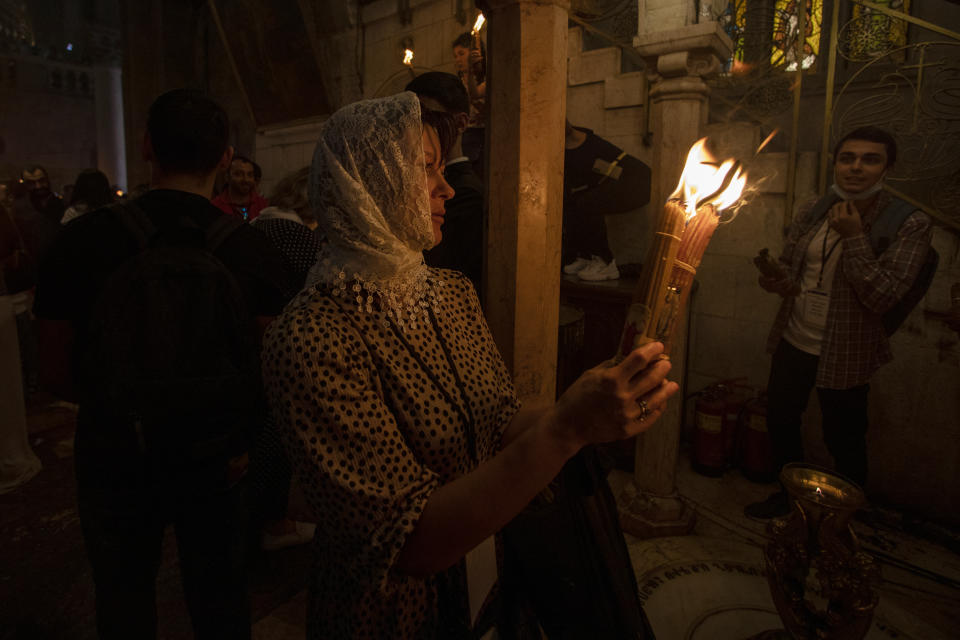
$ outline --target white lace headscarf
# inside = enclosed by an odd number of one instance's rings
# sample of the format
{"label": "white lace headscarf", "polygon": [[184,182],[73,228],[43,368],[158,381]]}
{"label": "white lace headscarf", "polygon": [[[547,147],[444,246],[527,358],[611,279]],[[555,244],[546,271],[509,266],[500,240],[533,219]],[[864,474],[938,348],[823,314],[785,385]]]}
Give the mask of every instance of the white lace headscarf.
{"label": "white lace headscarf", "polygon": [[422,251],[433,246],[434,238],[426,180],[420,107],[416,94],[407,92],[384,98],[360,101],[340,109],[323,124],[314,154],[309,183],[311,202],[328,241],[307,277],[307,285],[325,284],[335,295],[351,297],[360,309],[370,312],[376,303],[401,325],[423,315],[428,307],[437,301],[440,282],[428,282]]}

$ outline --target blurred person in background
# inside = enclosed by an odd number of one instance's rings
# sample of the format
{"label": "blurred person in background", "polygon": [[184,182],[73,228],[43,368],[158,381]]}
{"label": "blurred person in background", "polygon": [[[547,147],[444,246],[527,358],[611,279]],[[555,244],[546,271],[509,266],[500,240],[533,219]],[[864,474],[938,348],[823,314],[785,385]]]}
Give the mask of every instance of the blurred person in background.
{"label": "blurred person in background", "polygon": [[257,166],[248,158],[235,154],[228,168],[226,188],[211,202],[217,207],[227,214],[235,215],[247,221],[253,221],[268,204],[267,200],[257,192]]}
{"label": "blurred person in background", "polygon": [[74,219],[89,211],[95,210],[112,203],[115,199],[115,191],[111,186],[107,177],[103,172],[95,169],[87,169],[79,174],[74,184],[69,205],[61,219],[61,224],[65,225]]}
{"label": "blurred person in background", "polygon": [[[292,467],[284,451],[280,435],[273,420],[268,418],[251,455],[251,490],[254,515],[262,524],[259,528],[261,549],[268,551],[308,542],[314,537],[315,524],[296,521],[289,513]],[[322,244],[320,237],[305,222],[304,217],[315,222],[311,211],[308,194],[309,166],[303,168],[286,176],[277,184],[269,198],[270,206],[265,208],[251,225],[264,233],[282,255],[287,275],[287,287],[284,292],[284,302],[289,302],[303,287],[308,271],[315,263]]]}

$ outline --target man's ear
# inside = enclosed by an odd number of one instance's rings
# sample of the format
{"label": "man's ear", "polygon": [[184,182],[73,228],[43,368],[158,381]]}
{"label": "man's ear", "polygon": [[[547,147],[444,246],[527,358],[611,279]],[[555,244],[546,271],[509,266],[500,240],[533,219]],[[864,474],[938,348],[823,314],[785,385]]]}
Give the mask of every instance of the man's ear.
{"label": "man's ear", "polygon": [[232,146],[228,146],[225,150],[217,166],[218,170],[222,170],[224,171],[228,170],[234,154],[234,149]]}
{"label": "man's ear", "polygon": [[454,116],[458,131],[460,134],[464,133],[468,126],[469,122],[469,114],[461,112],[456,114]]}
{"label": "man's ear", "polygon": [[153,162],[154,158],[152,143],[149,132],[144,132],[141,148],[141,156],[144,161],[149,162]]}

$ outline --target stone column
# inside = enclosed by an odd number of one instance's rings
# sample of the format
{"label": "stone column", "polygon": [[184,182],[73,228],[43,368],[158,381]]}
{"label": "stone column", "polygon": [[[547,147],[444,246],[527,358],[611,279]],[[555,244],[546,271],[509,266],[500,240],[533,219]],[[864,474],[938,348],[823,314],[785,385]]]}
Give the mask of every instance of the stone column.
{"label": "stone column", "polygon": [[564,121],[566,90],[567,0],[490,0],[484,10],[488,19],[487,153],[490,160],[487,172],[488,201],[486,313],[490,328],[511,372],[519,394],[527,405],[552,402],[555,396],[560,273]]}
{"label": "stone column", "polygon": [[[690,146],[698,139],[701,127],[706,123],[709,88],[702,78],[719,72],[732,50],[732,43],[716,22],[707,22],[654,33],[643,33],[635,38],[634,45],[647,61],[651,71],[650,122],[653,135],[653,182],[651,190],[651,206],[663,203],[676,187]],[[687,534],[693,528],[694,514],[681,500],[676,488],[676,469],[679,447],[681,408],[685,390],[682,386],[659,423],[637,438],[634,482],[626,487],[621,515],[624,530],[641,537]],[[671,356],[672,368],[670,378],[682,384],[686,345],[686,319],[678,324]]]}
{"label": "stone column", "polygon": [[97,167],[107,175],[111,182],[124,190],[128,189],[127,180],[126,149],[123,104],[122,71],[118,65],[106,66],[95,67],[95,101],[97,152]]}

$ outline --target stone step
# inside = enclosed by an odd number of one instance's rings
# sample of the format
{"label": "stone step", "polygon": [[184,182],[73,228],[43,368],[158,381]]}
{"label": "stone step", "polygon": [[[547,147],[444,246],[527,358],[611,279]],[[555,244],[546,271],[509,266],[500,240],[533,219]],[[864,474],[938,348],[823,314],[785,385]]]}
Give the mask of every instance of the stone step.
{"label": "stone step", "polygon": [[587,51],[572,55],[568,59],[568,86],[576,86],[584,84],[604,82],[605,78],[618,75],[621,69],[621,50],[617,47],[609,47]]}

